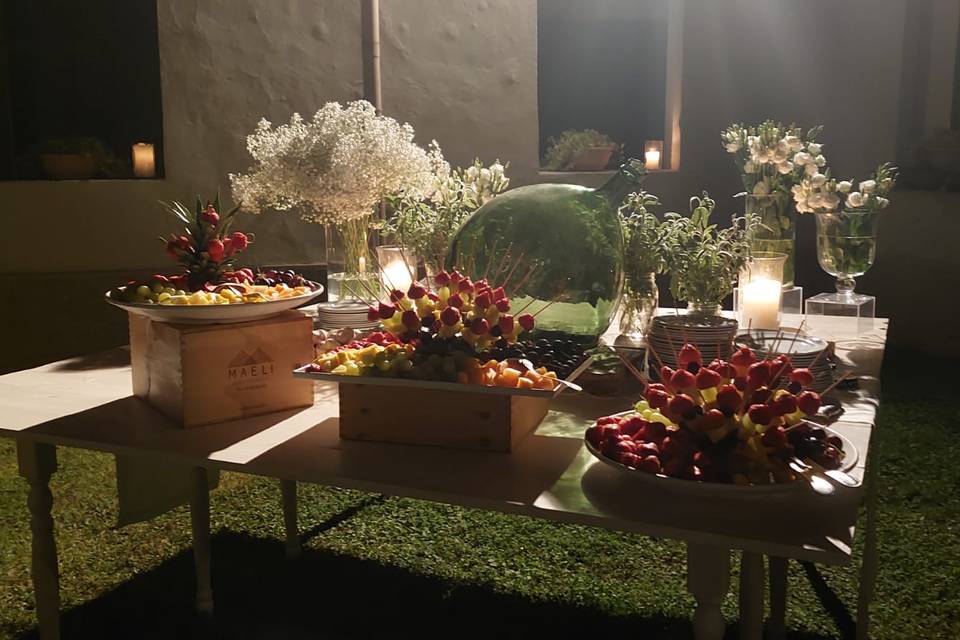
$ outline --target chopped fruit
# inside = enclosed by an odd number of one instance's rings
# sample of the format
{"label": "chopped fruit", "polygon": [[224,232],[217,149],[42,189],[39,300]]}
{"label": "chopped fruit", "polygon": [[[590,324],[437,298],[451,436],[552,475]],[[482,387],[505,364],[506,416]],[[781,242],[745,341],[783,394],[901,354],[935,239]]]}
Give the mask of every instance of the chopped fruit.
{"label": "chopped fruit", "polygon": [[425,288],[417,282],[415,282],[410,285],[407,294],[410,299],[417,300],[422,298],[426,296],[427,292],[426,288]]}
{"label": "chopped fruit", "polygon": [[791,371],[789,375],[791,381],[798,383],[802,387],[808,387],[814,383],[814,376],[808,368],[798,368]]}
{"label": "chopped fruit", "polygon": [[385,320],[393,317],[396,311],[396,307],[392,304],[387,302],[379,302],[379,317]]}
{"label": "chopped fruit", "polygon": [[749,368],[747,374],[747,384],[749,388],[755,389],[767,383],[771,377],[771,370],[770,363],[766,361],[762,361],[752,364]]}
{"label": "chopped fruit", "polygon": [[748,414],[749,418],[752,423],[758,425],[767,425],[773,420],[773,412],[770,407],[764,404],[754,404],[749,407]]}
{"label": "chopped fruit", "polygon": [[722,383],[722,378],[719,372],[704,367],[699,370],[696,376],[696,386],[699,390],[703,390],[718,386]]}
{"label": "chopped fruit", "polygon": [[373,307],[369,307],[367,314],[367,318],[369,322],[377,322],[381,319],[379,314],[379,310]]}
{"label": "chopped fruit", "polygon": [[692,398],[685,394],[676,394],[669,400],[668,407],[671,412],[679,416],[687,417],[692,412],[696,406],[696,404]]}
{"label": "chopped fruit", "polygon": [[816,415],[820,408],[821,404],[821,398],[816,392],[810,391],[805,391],[797,397],[798,409],[807,415]]}
{"label": "chopped fruit", "polygon": [[461,315],[455,306],[449,306],[441,313],[440,318],[441,322],[445,325],[450,326],[456,325],[461,320]]}
{"label": "chopped fruit", "polygon": [[695,363],[702,366],[702,355],[698,348],[694,345],[688,343],[682,346],[677,356],[678,366],[685,369],[690,363]]}
{"label": "chopped fruit", "polygon": [[716,401],[718,406],[722,411],[726,411],[732,414],[740,405],[742,401],[742,397],[737,388],[727,383],[719,388]]}
{"label": "chopped fruit", "polygon": [[530,314],[523,314],[517,317],[517,321],[520,325],[525,331],[530,331],[534,328],[535,324],[535,318]]}
{"label": "chopped fruit", "polygon": [[690,389],[696,387],[696,377],[691,373],[685,369],[678,369],[673,375],[670,380],[670,383],[673,388],[679,390]]}
{"label": "chopped fruit", "polygon": [[742,347],[732,355],[730,359],[730,364],[736,369],[738,376],[745,376],[750,366],[756,362],[756,359],[752,351],[747,347]]}

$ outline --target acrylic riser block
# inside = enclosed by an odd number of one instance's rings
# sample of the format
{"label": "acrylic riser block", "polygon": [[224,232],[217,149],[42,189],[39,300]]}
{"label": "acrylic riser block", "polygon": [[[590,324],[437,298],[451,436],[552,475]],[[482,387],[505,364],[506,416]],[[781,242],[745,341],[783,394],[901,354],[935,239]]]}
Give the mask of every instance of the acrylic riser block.
{"label": "acrylic riser block", "polygon": [[806,300],[805,307],[806,316],[838,316],[859,318],[858,327],[858,334],[866,331],[873,326],[873,318],[875,317],[876,299],[872,296],[854,293],[849,294],[833,293],[821,293]]}

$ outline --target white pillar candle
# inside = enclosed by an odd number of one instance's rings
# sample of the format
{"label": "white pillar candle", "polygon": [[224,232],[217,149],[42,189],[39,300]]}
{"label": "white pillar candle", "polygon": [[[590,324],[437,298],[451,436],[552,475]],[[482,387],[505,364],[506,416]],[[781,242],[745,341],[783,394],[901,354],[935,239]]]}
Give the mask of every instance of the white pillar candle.
{"label": "white pillar candle", "polygon": [[779,314],[782,291],[782,284],[776,280],[765,278],[756,278],[742,285],[739,292],[739,308],[741,316],[741,327],[750,327],[754,329],[779,329]]}
{"label": "white pillar candle", "polygon": [[397,259],[389,262],[383,266],[383,284],[385,288],[390,289],[395,288],[405,293],[409,288],[412,283],[411,274],[407,264],[401,259]]}
{"label": "white pillar candle", "polygon": [[147,178],[151,178],[156,176],[154,145],[146,143],[135,143],[132,147],[132,154],[133,172],[136,177]]}
{"label": "white pillar candle", "polygon": [[650,149],[645,152],[645,166],[647,170],[659,170],[661,161],[661,151],[657,149]]}

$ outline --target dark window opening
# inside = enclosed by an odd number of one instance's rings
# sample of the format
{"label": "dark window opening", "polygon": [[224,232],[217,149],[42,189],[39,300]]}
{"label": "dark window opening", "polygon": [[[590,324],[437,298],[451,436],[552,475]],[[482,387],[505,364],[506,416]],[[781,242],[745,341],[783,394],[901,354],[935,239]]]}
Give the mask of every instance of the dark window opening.
{"label": "dark window opening", "polygon": [[[0,180],[64,179],[117,179],[163,177],[161,92],[156,0],[85,0],[79,3],[56,0],[0,0]],[[134,150],[135,143],[147,145]]]}
{"label": "dark window opening", "polygon": [[569,130],[595,129],[622,144],[624,156],[644,159],[645,140],[664,141],[668,0],[538,0],[538,86],[541,159],[546,154],[550,138]]}

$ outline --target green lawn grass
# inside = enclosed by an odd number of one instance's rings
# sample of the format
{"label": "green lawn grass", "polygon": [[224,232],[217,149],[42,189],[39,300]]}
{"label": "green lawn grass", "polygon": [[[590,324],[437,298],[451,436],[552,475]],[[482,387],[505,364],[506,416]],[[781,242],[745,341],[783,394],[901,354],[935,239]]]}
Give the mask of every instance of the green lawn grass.
{"label": "green lawn grass", "polygon": [[[675,542],[351,491],[301,486],[300,519],[307,538],[304,556],[294,563],[284,560],[279,492],[276,482],[226,473],[213,498],[215,615],[211,621],[192,616],[193,581],[188,512],[183,508],[149,522],[116,530],[112,457],[62,448],[53,487],[61,566],[65,637],[171,638],[176,637],[254,638],[481,637],[582,637],[689,638],[692,600],[685,590],[684,547]],[[880,515],[878,525],[881,565],[872,617],[872,638],[960,638],[960,421],[947,366],[935,365],[926,370],[907,358],[887,358],[879,436]],[[14,446],[4,439],[0,443],[0,636],[14,638],[35,635],[29,568],[29,538],[23,481],[17,476]],[[853,633],[859,554],[851,567],[810,567],[791,562],[788,625],[790,638],[844,638]],[[729,637],[736,637],[736,578],[724,605]],[[862,549],[862,526],[855,544]]]}

